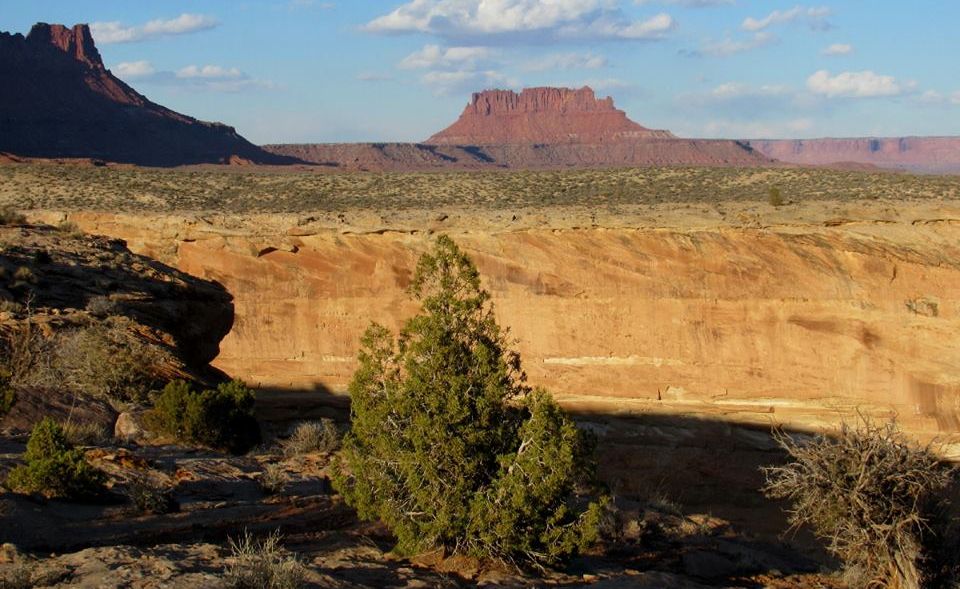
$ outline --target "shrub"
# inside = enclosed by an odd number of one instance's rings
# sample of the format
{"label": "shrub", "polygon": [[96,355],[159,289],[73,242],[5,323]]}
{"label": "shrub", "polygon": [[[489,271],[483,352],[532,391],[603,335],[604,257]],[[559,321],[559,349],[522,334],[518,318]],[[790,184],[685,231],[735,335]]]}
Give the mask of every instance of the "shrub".
{"label": "shrub", "polygon": [[953,475],[928,449],[911,446],[902,436],[894,423],[876,426],[865,420],[857,429],[844,425],[834,439],[820,435],[808,443],[799,443],[784,434],[779,434],[779,441],[792,460],[785,465],[765,468],[766,485],[764,491],[769,497],[790,500],[790,521],[795,526],[810,524],[817,535],[827,541],[829,550],[843,561],[849,582],[854,586],[916,588],[930,586],[924,568],[931,549],[942,541],[933,525],[944,506],[940,497]]}
{"label": "shrub", "polygon": [[408,321],[395,344],[389,330],[373,324],[362,338],[358,369],[350,386],[352,429],[343,439],[342,460],[335,466],[334,484],[363,519],[381,519],[397,537],[397,552],[409,554],[436,547],[512,562],[551,563],[574,553],[596,540],[602,503],[583,501],[576,491],[587,490],[594,479],[590,447],[581,433],[547,393],[527,388],[518,355],[507,350],[506,338],[494,319],[488,293],[480,288],[479,274],[470,259],[446,236],[439,237],[432,252],[420,257],[410,291],[421,301],[425,312]]}
{"label": "shrub", "polygon": [[277,464],[272,464],[267,466],[258,479],[259,486],[266,494],[274,495],[282,493],[287,487],[289,480],[283,468]]}
{"label": "shrub", "polygon": [[164,355],[159,349],[144,342],[127,331],[122,324],[95,324],[90,326],[71,330],[62,335],[55,343],[51,367],[53,371],[47,378],[53,378],[60,386],[118,403],[141,402],[146,399],[147,392],[159,385],[158,378],[158,368],[164,361]]}
{"label": "shrub", "polygon": [[34,426],[29,439],[25,456],[26,464],[15,468],[9,474],[6,485],[14,491],[25,493],[40,493],[50,497],[75,498],[85,498],[95,496],[102,491],[105,479],[104,475],[89,464],[81,451],[76,449],[68,442],[60,425],[50,418],[46,418]]}
{"label": "shrub", "polygon": [[16,401],[16,392],[10,384],[10,373],[0,367],[0,420],[7,415]]}
{"label": "shrub", "polygon": [[0,225],[14,225],[25,224],[27,220],[25,216],[14,209],[11,206],[8,205],[0,207]]}
{"label": "shrub", "polygon": [[230,539],[230,547],[234,563],[227,567],[225,574],[228,586],[234,589],[298,589],[304,585],[305,568],[298,558],[280,546],[281,537],[278,533],[270,535],[262,541],[257,541],[247,532],[239,540]]}
{"label": "shrub", "polygon": [[107,317],[112,315],[116,315],[119,311],[119,305],[109,297],[98,295],[88,300],[85,309],[92,315],[99,318]]}
{"label": "shrub", "polygon": [[784,205],[784,200],[781,193],[780,189],[776,187],[771,187],[768,191],[768,203],[775,207],[779,207]]}
{"label": "shrub", "polygon": [[335,451],[341,446],[341,433],[332,419],[325,418],[319,421],[302,422],[297,425],[288,439],[284,442],[283,447],[285,455],[292,456],[316,452],[327,453]]}
{"label": "shrub", "polygon": [[76,446],[91,446],[105,443],[110,440],[111,435],[103,425],[97,423],[87,422],[76,422],[71,419],[61,424],[65,437],[70,444]]}
{"label": "shrub", "polygon": [[260,428],[254,416],[254,392],[240,381],[223,382],[214,389],[194,391],[189,383],[179,380],[168,383],[159,396],[150,417],[151,422],[161,430],[182,440],[237,453],[244,453],[260,441]]}
{"label": "shrub", "polygon": [[159,515],[175,512],[179,510],[179,505],[174,497],[171,489],[150,484],[146,482],[135,482],[129,486],[126,492],[127,496],[139,512],[143,513]]}

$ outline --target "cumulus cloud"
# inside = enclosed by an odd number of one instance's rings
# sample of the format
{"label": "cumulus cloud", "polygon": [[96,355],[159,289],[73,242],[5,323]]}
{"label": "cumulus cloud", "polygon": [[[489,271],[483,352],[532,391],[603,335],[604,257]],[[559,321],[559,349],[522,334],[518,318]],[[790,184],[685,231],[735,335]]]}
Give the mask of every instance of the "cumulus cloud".
{"label": "cumulus cloud", "polygon": [[521,66],[524,71],[533,72],[539,72],[553,70],[598,69],[606,67],[608,63],[607,59],[603,56],[594,54],[589,53],[564,53],[552,54],[528,61]]}
{"label": "cumulus cloud", "polygon": [[692,57],[708,56],[713,57],[726,57],[772,45],[779,41],[778,36],[766,31],[759,31],[745,39],[735,39],[728,37],[721,40],[709,40],[703,43],[699,49],[692,51],[681,51],[682,54]]}
{"label": "cumulus cloud", "polygon": [[478,62],[488,59],[492,53],[491,49],[486,47],[452,47],[444,48],[437,45],[426,45],[422,49],[407,56],[398,64],[401,69],[417,69],[463,67],[473,68]]}
{"label": "cumulus cloud", "polygon": [[153,38],[185,34],[214,28],[219,24],[217,20],[209,16],[197,14],[184,13],[172,19],[157,19],[138,26],[128,26],[118,21],[102,22],[95,22],[90,25],[91,32],[97,44],[107,44],[135,42]]}
{"label": "cumulus cloud", "polygon": [[157,73],[151,62],[144,60],[118,63],[112,70],[115,75],[122,79],[128,80],[133,79],[147,77]]}
{"label": "cumulus cloud", "polygon": [[652,4],[672,5],[693,8],[701,8],[725,5],[733,5],[736,0],[634,0],[634,4],[642,6]]}
{"label": "cumulus cloud", "polygon": [[811,29],[818,30],[825,30],[831,27],[827,19],[833,12],[829,7],[804,7],[799,5],[787,10],[775,10],[765,17],[758,19],[749,17],[744,20],[741,26],[743,30],[754,32],[763,30],[775,25],[779,25],[797,22],[806,22]]}
{"label": "cumulus cloud", "polygon": [[822,50],[822,54],[826,56],[842,56],[851,54],[854,49],[852,45],[848,44],[841,44],[832,44]]}
{"label": "cumulus cloud", "polygon": [[483,71],[433,71],[425,73],[421,78],[422,82],[433,90],[434,95],[446,95],[470,92],[482,89],[499,88],[503,87],[510,88],[516,88],[520,86],[519,82],[493,70],[485,70]]}
{"label": "cumulus cloud", "polygon": [[755,97],[771,97],[784,96],[789,94],[790,90],[787,86],[779,85],[764,85],[757,87],[742,83],[732,82],[719,85],[706,94],[710,99],[724,101]]}
{"label": "cumulus cloud", "polygon": [[869,70],[858,72],[843,72],[833,76],[828,70],[818,70],[807,79],[807,86],[810,91],[830,98],[844,97],[849,98],[860,98],[894,96],[902,94],[911,87],[913,83],[903,83],[888,75],[881,75]]}
{"label": "cumulus cloud", "polygon": [[677,25],[669,14],[659,14],[646,20],[631,20],[607,0],[411,0],[392,11],[367,23],[363,29],[369,32],[386,34],[425,33],[453,39],[475,39],[483,37],[493,37],[520,42],[577,38],[596,39],[648,40],[662,38]]}

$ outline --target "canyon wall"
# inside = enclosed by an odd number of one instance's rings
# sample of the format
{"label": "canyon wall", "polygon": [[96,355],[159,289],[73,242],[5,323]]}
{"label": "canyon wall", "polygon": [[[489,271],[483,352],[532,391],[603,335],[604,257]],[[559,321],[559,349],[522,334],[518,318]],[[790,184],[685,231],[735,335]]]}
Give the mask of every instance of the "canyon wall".
{"label": "canyon wall", "polygon": [[854,164],[865,164],[879,167],[923,173],[953,174],[960,173],[960,137],[896,137],[892,138],[834,138],[799,140],[752,140],[748,142],[753,148],[768,157],[785,162],[808,165]]}
{"label": "canyon wall", "polygon": [[816,429],[862,414],[896,418],[913,434],[952,443],[960,438],[960,205],[934,202],[908,210],[881,203],[859,212],[844,203],[809,205],[806,219],[760,220],[746,208],[730,217],[753,220],[734,224],[700,220],[587,224],[547,222],[497,227],[480,218],[444,225],[433,216],[405,227],[340,227],[290,215],[242,219],[172,216],[144,221],[133,216],[81,213],[69,215],[85,229],[127,239],[131,248],[163,259],[194,275],[222,283],[234,297],[236,321],[214,365],[259,387],[342,393],[353,373],[359,337],[371,320],[394,328],[418,309],[404,294],[418,255],[430,245],[433,230],[445,230],[476,260],[501,322],[509,327],[532,383],[552,389],[570,408],[607,414],[676,414],[746,423]]}

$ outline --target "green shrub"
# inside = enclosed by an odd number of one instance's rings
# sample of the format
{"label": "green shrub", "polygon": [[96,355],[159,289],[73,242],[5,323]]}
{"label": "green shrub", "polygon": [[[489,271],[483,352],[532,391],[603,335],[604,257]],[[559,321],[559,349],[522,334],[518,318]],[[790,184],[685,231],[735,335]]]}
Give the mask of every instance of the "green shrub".
{"label": "green shrub", "polygon": [[16,392],[10,384],[10,373],[0,367],[0,420],[7,415],[16,401]]}
{"label": "green shrub", "polygon": [[772,206],[777,207],[783,206],[785,204],[780,189],[776,187],[771,187],[768,191],[768,201]]}
{"label": "green shrub", "polygon": [[260,428],[254,416],[254,392],[240,381],[223,382],[215,389],[194,391],[190,384],[179,380],[167,384],[157,399],[150,420],[157,428],[182,440],[241,454],[260,442]]}
{"label": "green shrub", "polygon": [[496,322],[475,266],[447,236],[439,237],[433,251],[420,257],[410,291],[421,301],[425,312],[407,322],[396,344],[388,329],[373,324],[362,339],[358,369],[350,386],[352,425],[343,442],[342,458],[335,467],[334,486],[364,519],[381,519],[398,538],[397,551],[408,554],[437,547],[512,562],[552,563],[582,550],[597,538],[602,503],[583,500],[580,491],[593,491],[594,469],[590,444],[547,393],[527,388],[518,355],[508,351],[506,337]]}
{"label": "green shrub", "polygon": [[836,437],[818,436],[807,443],[800,443],[781,433],[778,440],[792,460],[785,465],[765,468],[765,492],[769,497],[790,500],[790,521],[795,526],[809,524],[817,535],[826,540],[828,549],[844,562],[847,581],[854,587],[896,587],[904,589],[938,586],[932,580],[941,573],[929,571],[931,563],[939,568],[948,563],[933,563],[931,558],[948,539],[942,535],[945,507],[944,492],[952,478],[951,469],[945,466],[927,448],[917,448],[906,441],[893,423],[878,427],[866,421],[857,428],[843,426]]}
{"label": "green shrub", "polygon": [[6,485],[12,490],[23,493],[40,493],[50,497],[75,498],[85,498],[98,495],[102,490],[105,479],[104,475],[88,463],[80,450],[76,449],[68,442],[60,425],[50,418],[46,418],[34,426],[29,439],[25,456],[26,464],[15,468],[9,474]]}

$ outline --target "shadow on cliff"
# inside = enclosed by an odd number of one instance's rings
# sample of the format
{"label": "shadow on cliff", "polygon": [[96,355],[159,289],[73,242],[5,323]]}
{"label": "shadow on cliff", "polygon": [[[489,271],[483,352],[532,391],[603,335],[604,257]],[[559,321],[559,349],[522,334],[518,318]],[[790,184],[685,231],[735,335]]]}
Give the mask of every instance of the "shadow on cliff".
{"label": "shadow on cliff", "polygon": [[207,365],[219,354],[219,344],[232,328],[234,320],[233,298],[221,283],[197,278],[145,256],[130,252],[123,240],[87,235],[73,235],[49,226],[24,226],[19,229],[15,239],[8,238],[8,244],[0,255],[0,263],[8,277],[25,267],[31,279],[8,285],[12,297],[31,309],[53,311],[60,314],[69,314],[71,310],[85,309],[98,319],[113,315],[126,316],[156,333],[150,334],[176,349],[178,356],[192,370],[215,381],[226,376]]}

